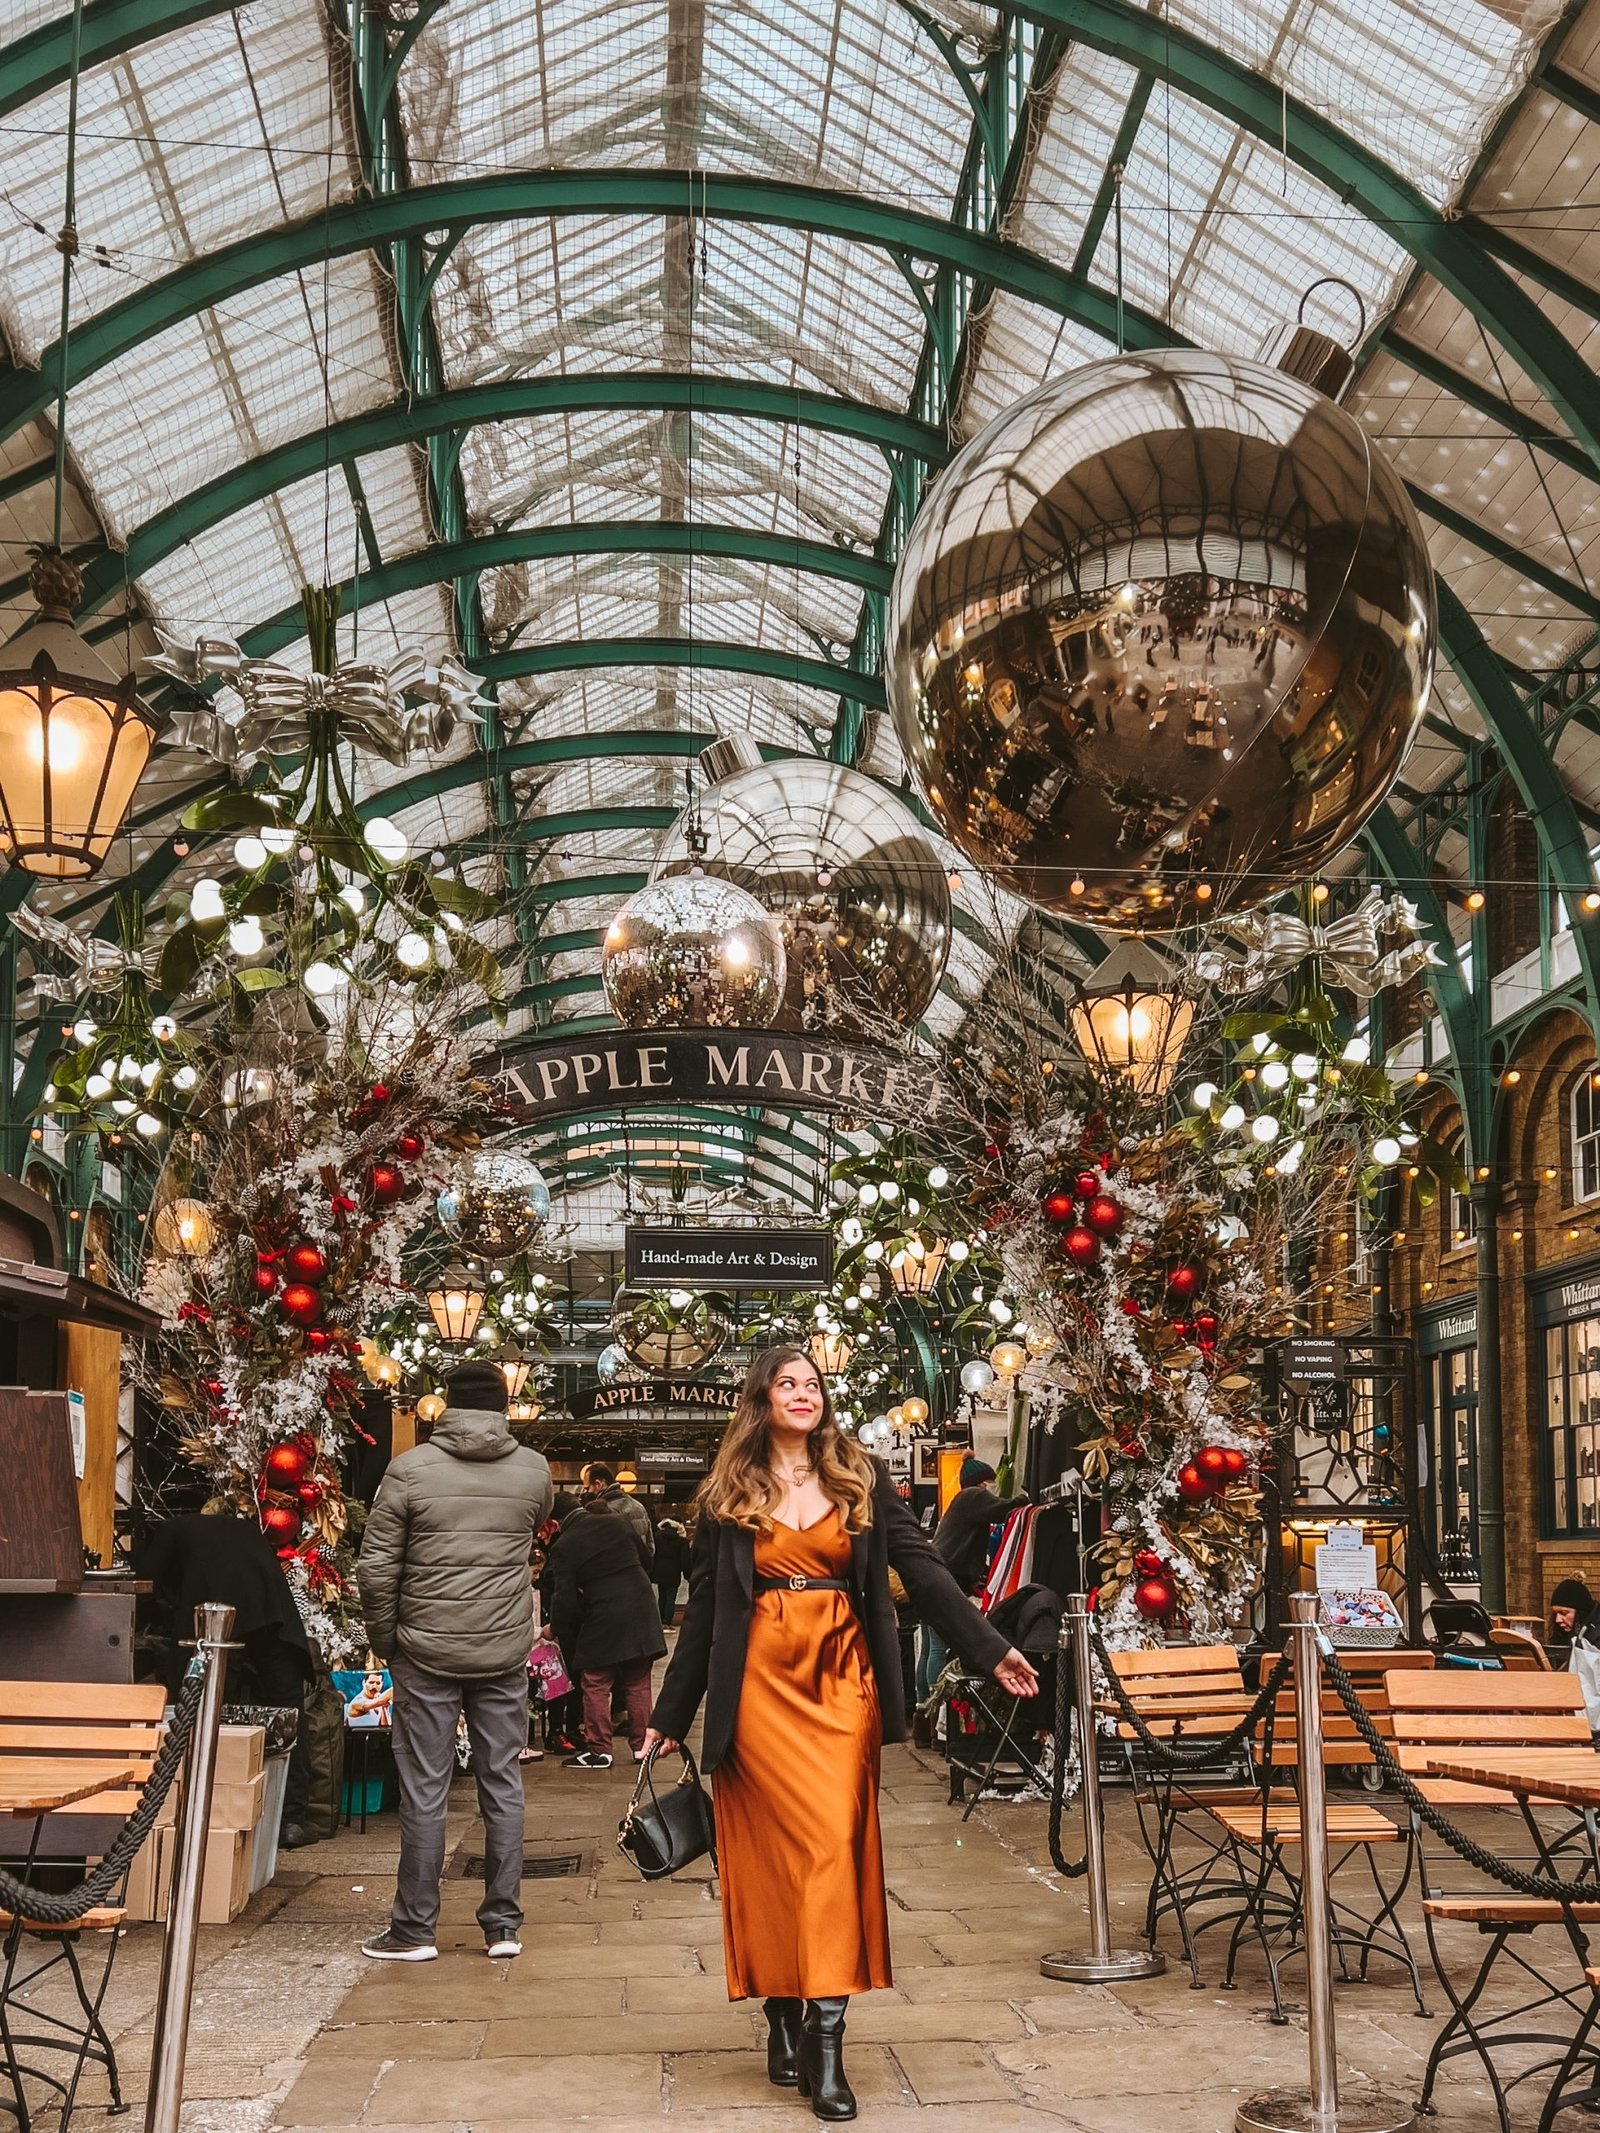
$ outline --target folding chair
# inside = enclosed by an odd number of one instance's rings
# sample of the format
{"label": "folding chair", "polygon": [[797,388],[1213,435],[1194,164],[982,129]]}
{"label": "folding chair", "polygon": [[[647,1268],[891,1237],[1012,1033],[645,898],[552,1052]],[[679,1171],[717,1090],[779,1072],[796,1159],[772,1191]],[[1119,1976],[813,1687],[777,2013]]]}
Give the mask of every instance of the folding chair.
{"label": "folding chair", "polygon": [[[1569,1826],[1552,1837],[1513,1794],[1427,1775],[1429,1761],[1447,1758],[1449,1750],[1589,1747],[1590,1735],[1579,1680],[1565,1673],[1524,1670],[1484,1672],[1440,1668],[1436,1672],[1386,1674],[1396,1758],[1425,1800],[1447,1810],[1465,1808],[1517,1811],[1532,1852],[1512,1855],[1499,1835],[1493,1849],[1510,1864],[1526,1864],[1543,1878],[1556,1878],[1562,1856],[1574,1859],[1573,1897],[1566,1901],[1527,1899],[1493,1884],[1454,1892],[1437,1881],[1419,1816],[1412,1814],[1430,1959],[1453,2011],[1431,2046],[1420,2105],[1427,2109],[1443,2061],[1469,2052],[1479,2058],[1489,2079],[1503,2133],[1511,2133],[1508,2090],[1571,2057],[1571,2040],[1565,2033],[1529,2028],[1531,2019],[1546,2009],[1565,2008],[1581,2027],[1593,2021],[1586,1925],[1600,1924],[1600,1851],[1594,1813],[1572,1809]],[[1438,1946],[1437,1928],[1446,1922],[1473,1926],[1487,1947],[1467,1990],[1458,1992]],[[1479,2019],[1479,2003],[1502,1956],[1534,1987],[1532,1997]],[[1565,1984],[1541,1971],[1530,1953],[1538,1930],[1559,1927],[1575,1960],[1572,1981]],[[1496,2045],[1524,2045],[1550,2043],[1553,2054],[1505,2078],[1491,2056]]]}
{"label": "folding chair", "polygon": [[[106,2069],[113,2112],[125,2109],[114,2049],[100,2014],[127,1914],[121,1903],[106,1903],[66,1927],[0,1911],[0,2052],[20,2133],[29,2133],[33,2120],[23,2080],[37,2081],[61,2097],[58,2133],[67,2133],[85,2067],[91,2060]],[[159,1749],[166,1694],[160,1685],[0,1681],[0,1754],[52,1755],[134,1771],[134,1787],[96,1796],[49,1819],[70,1840],[74,1821],[82,1828],[87,1856],[107,1816],[119,1822],[132,1813]],[[61,2015],[40,2003],[39,1986],[59,1970],[70,1982],[75,2008]],[[71,2073],[65,2078],[17,2057],[21,2047],[72,2055]],[[86,1935],[104,1946],[104,1962],[95,1980],[83,1963]],[[33,1828],[21,1878],[26,1879],[39,1857],[43,1818]]]}

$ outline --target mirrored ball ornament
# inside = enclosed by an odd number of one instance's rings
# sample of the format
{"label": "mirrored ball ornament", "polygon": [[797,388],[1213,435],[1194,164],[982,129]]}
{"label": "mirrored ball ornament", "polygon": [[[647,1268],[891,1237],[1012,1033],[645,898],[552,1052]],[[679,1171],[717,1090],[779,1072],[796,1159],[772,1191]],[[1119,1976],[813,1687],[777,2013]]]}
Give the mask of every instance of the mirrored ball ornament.
{"label": "mirrored ball ornament", "polygon": [[619,1023],[632,1028],[766,1027],[774,1020],[783,1002],[787,968],[785,948],[777,921],[746,888],[712,874],[691,873],[646,884],[622,907],[608,929],[602,947],[602,977],[608,1004]]}
{"label": "mirrored ball ornament", "polygon": [[[698,807],[707,845],[703,866],[752,893],[778,919],[786,955],[786,985],[776,1027],[869,1033],[885,1022],[909,1028],[922,1016],[937,990],[951,944],[951,903],[944,866],[904,803],[863,773],[818,759],[794,758],[770,764],[750,761],[709,786]],[[687,811],[668,831],[653,868],[656,881],[685,875],[695,864]],[[713,775],[720,758],[707,750]]]}
{"label": "mirrored ball ornament", "polygon": [[627,1360],[640,1370],[666,1379],[691,1376],[713,1358],[732,1336],[732,1320],[721,1298],[694,1293],[681,1303],[673,1301],[671,1292],[624,1288],[618,1292],[613,1304],[612,1331]]}
{"label": "mirrored ball ornament", "polygon": [[930,809],[965,854],[1033,903],[1140,930],[1162,931],[1253,904],[1314,872],[1352,837],[1390,789],[1422,720],[1437,637],[1431,567],[1419,523],[1401,482],[1350,414],[1310,386],[1265,364],[1191,351],[1158,351],[1092,363],[1030,395],[987,426],[933,483],[912,530],[891,594],[887,663],[890,704],[903,752]]}
{"label": "mirrored ball ornament", "polygon": [[542,1234],[551,1214],[551,1196],[537,1164],[513,1150],[488,1150],[473,1155],[465,1185],[448,1187],[437,1196],[436,1211],[440,1224],[451,1241],[467,1252],[490,1261],[509,1258],[529,1248]]}

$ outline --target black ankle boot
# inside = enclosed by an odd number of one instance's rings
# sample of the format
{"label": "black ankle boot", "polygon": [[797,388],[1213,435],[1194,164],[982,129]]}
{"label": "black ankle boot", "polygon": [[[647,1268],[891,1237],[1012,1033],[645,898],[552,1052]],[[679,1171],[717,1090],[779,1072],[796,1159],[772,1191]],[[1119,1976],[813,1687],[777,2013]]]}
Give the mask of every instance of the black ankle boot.
{"label": "black ankle boot", "polygon": [[767,2052],[768,2079],[773,2085],[794,2086],[798,2083],[802,2004],[799,1999],[769,1998],[763,2003],[769,2029]]}
{"label": "black ankle boot", "polygon": [[847,1998],[839,1997],[806,2001],[803,2014],[800,2046],[799,2093],[808,2099],[815,2117],[836,2122],[855,2118],[858,2106],[845,2074],[842,2052]]}

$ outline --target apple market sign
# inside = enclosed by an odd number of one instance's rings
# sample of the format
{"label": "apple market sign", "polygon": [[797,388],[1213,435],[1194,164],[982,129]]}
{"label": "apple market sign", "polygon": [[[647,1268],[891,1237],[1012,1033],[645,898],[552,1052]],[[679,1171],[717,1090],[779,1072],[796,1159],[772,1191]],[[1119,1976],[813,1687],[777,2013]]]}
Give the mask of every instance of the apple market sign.
{"label": "apple market sign", "polygon": [[509,1123],[530,1124],[588,1110],[685,1103],[757,1103],[773,1107],[841,1111],[882,1118],[934,1115],[942,1106],[942,1092],[929,1062],[877,1046],[804,1033],[721,1030],[617,1031],[509,1045],[486,1064],[485,1074],[497,1084]]}

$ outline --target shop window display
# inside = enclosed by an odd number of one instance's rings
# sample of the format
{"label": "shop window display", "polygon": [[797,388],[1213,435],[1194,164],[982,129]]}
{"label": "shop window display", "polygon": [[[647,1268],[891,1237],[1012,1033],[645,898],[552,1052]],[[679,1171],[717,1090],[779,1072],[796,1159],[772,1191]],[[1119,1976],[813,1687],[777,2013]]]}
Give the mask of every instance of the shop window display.
{"label": "shop window display", "polygon": [[1600,1198],[1600,1085],[1600,1075],[1587,1070],[1574,1086],[1571,1101],[1571,1164],[1573,1201],[1582,1203]]}
{"label": "shop window display", "polygon": [[1547,1469],[1547,1534],[1552,1537],[1600,1533],[1600,1317],[1585,1317],[1546,1329],[1546,1407],[1549,1451]]}

